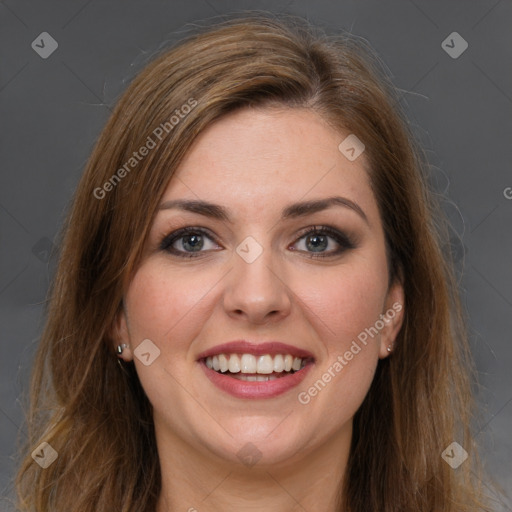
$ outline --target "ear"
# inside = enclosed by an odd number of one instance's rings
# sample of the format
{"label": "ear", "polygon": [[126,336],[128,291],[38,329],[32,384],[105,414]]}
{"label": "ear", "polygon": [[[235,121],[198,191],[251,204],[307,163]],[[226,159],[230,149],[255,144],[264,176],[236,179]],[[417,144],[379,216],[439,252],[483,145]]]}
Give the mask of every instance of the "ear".
{"label": "ear", "polygon": [[[128,321],[125,308],[123,303],[121,303],[111,328],[110,331],[110,338],[112,341],[117,356],[124,361],[128,362],[133,360],[133,356],[130,343]],[[120,355],[117,351],[118,345],[123,347],[122,353]]]}
{"label": "ear", "polygon": [[402,282],[397,279],[391,286],[387,294],[384,309],[381,315],[381,319],[384,325],[381,331],[379,355],[379,359],[384,359],[392,353],[395,340],[402,326],[404,317],[404,294]]}

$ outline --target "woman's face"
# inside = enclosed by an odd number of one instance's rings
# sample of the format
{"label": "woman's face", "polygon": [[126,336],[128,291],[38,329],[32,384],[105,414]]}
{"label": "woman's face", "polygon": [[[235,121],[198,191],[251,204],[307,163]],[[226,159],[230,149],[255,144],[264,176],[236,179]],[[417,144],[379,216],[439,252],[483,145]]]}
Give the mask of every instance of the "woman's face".
{"label": "woman's face", "polygon": [[[364,152],[352,161],[338,147],[350,133],[338,133],[311,110],[285,109],[242,109],[216,122],[200,135],[167,187],[149,236],[146,254],[125,296],[125,307],[117,325],[117,341],[131,344],[122,356],[127,360],[133,359],[142,385],[152,405],[158,441],[235,462],[270,464],[292,462],[326,443],[350,439],[352,419],[369,389],[379,358],[385,358],[402,321],[402,287],[389,285],[383,228],[367,174]],[[301,370],[287,372],[290,364]]]}

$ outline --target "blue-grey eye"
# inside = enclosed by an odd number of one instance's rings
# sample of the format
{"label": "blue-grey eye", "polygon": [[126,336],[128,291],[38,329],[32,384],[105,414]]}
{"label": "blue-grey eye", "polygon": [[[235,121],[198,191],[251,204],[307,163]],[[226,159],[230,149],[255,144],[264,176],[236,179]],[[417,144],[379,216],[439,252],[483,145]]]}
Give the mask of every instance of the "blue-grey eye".
{"label": "blue-grey eye", "polygon": [[295,249],[306,253],[312,253],[311,255],[315,257],[325,257],[338,255],[348,249],[352,249],[356,246],[347,235],[334,229],[327,227],[313,227],[300,237],[295,245],[302,246]]}
{"label": "blue-grey eye", "polygon": [[219,248],[211,236],[205,231],[199,228],[183,228],[172,233],[164,238],[160,245],[160,249],[176,255],[180,255],[187,257],[196,253],[205,252],[202,250],[209,250]]}

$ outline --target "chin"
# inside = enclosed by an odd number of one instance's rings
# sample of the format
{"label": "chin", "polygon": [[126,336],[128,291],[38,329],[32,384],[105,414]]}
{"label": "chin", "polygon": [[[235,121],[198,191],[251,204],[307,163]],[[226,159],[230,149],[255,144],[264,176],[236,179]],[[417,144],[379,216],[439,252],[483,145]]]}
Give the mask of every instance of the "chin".
{"label": "chin", "polygon": [[231,463],[240,464],[250,467],[256,465],[260,468],[278,465],[286,462],[305,449],[304,424],[302,424],[300,431],[284,421],[273,418],[262,418],[247,417],[237,420],[236,425],[223,424],[227,432],[219,426],[218,440],[214,441],[210,431],[204,442],[215,455]]}

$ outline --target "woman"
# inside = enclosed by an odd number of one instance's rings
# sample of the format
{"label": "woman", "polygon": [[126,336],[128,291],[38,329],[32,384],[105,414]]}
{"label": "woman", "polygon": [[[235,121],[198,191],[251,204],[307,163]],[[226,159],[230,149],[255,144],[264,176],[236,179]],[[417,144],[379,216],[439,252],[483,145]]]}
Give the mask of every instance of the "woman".
{"label": "woman", "polygon": [[18,480],[21,509],[53,512],[218,510],[315,511],[487,511],[476,469],[476,453],[470,434],[469,354],[451,268],[442,256],[444,227],[423,179],[426,164],[397,105],[398,97],[370,49],[353,37],[325,38],[304,24],[257,16],[234,20],[195,35],[154,60],[128,87],[101,135],[81,181],[65,229],[47,323],[36,360],[29,417],[30,443]]}

